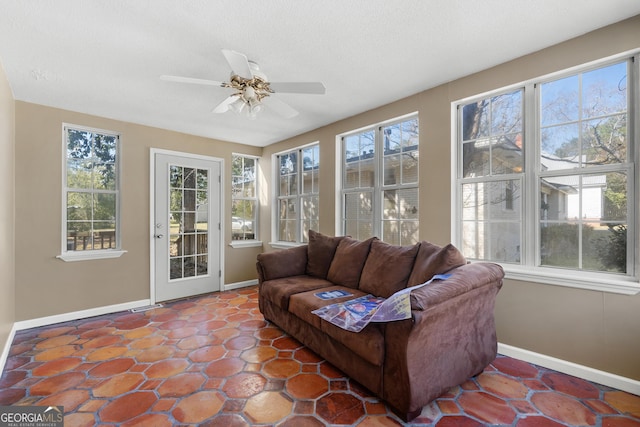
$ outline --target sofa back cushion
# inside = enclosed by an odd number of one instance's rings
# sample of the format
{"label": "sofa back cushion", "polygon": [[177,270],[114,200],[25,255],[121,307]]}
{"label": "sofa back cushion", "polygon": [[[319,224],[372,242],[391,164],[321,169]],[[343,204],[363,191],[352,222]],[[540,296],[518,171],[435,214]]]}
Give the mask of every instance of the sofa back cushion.
{"label": "sofa back cushion", "polygon": [[379,297],[388,298],[396,292],[406,287],[408,279],[411,273],[414,262],[419,250],[420,244],[409,246],[400,246],[392,245],[379,241],[374,241],[362,272],[359,289],[362,291]]}
{"label": "sofa back cushion", "polygon": [[378,239],[374,237],[364,241],[360,241],[349,237],[344,237],[339,243],[327,274],[327,279],[337,285],[346,286],[352,288],[358,288],[361,274],[373,241]]}
{"label": "sofa back cushion", "polygon": [[311,276],[317,277],[322,279],[326,279],[332,261],[337,248],[344,236],[339,236],[335,237],[327,236],[313,230],[309,230],[309,240],[307,250],[307,260],[306,273]]}
{"label": "sofa back cushion", "polygon": [[419,285],[429,280],[436,274],[443,274],[452,269],[466,264],[466,259],[456,247],[449,243],[443,247],[424,241],[422,241],[412,271],[407,284],[408,287]]}

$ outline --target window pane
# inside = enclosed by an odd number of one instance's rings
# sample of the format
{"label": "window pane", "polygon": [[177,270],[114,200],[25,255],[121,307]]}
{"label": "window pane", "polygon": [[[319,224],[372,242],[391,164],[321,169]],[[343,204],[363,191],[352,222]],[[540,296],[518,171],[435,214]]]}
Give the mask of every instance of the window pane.
{"label": "window pane", "polygon": [[462,107],[462,141],[468,141],[486,138],[489,136],[489,113],[488,115],[489,100],[486,99],[468,104]]}
{"label": "window pane", "polygon": [[345,172],[344,176],[345,188],[372,187],[374,186],[373,174],[374,170],[374,164],[373,160],[375,153],[375,134],[372,130],[356,135],[354,135],[344,138],[345,160]]}
{"label": "window pane", "polygon": [[625,61],[620,63],[590,71],[583,74],[582,80],[583,118],[589,118],[618,113],[627,112],[627,65]]}
{"label": "window pane", "polygon": [[499,174],[522,172],[524,164],[522,153],[523,146],[522,131],[523,101],[523,90],[516,91],[465,105],[462,109],[462,145],[463,177],[475,177]]}
{"label": "window pane", "polygon": [[511,222],[499,222],[491,222],[489,229],[490,231],[490,251],[489,259],[495,262],[502,262],[519,263],[521,259],[521,245],[520,224]]}
{"label": "window pane", "polygon": [[524,168],[524,158],[522,148],[521,133],[515,134],[507,134],[491,140],[491,163],[493,175],[504,174],[521,173]]}
{"label": "window pane", "polygon": [[115,228],[115,222],[102,222],[100,223],[95,223],[94,226],[95,227],[93,239],[94,246],[93,249],[116,249]]}
{"label": "window pane", "polygon": [[471,259],[499,262],[520,263],[521,259],[521,235],[520,224],[511,222],[485,222],[463,221],[462,226],[462,251],[465,256]]}
{"label": "window pane", "polygon": [[578,76],[571,76],[562,79],[542,84],[540,94],[541,92],[541,126],[547,126],[575,121],[579,119],[579,105],[578,101],[579,85],[579,81]]}
{"label": "window pane", "polygon": [[604,189],[603,212],[603,220],[608,221],[627,221],[627,197],[628,193],[627,186],[627,177],[626,173],[610,173],[606,175],[606,181]]}
{"label": "window pane", "polygon": [[345,233],[357,239],[365,239],[372,236],[373,230],[372,192],[362,192],[360,193],[353,193],[345,194],[345,223],[346,229]]}
{"label": "window pane", "polygon": [[394,155],[386,156],[384,158],[384,185],[393,185],[400,182],[401,160],[400,162],[401,157],[399,153]]}
{"label": "window pane", "polygon": [[170,187],[175,188],[182,188],[183,177],[183,173],[182,168],[183,167],[172,165],[170,167]]}
{"label": "window pane", "polygon": [[489,175],[490,169],[490,143],[489,139],[484,139],[465,143],[464,143],[462,148],[463,166],[463,177],[477,177]]}
{"label": "window pane", "polygon": [[628,158],[627,125],[628,98],[627,91],[627,68],[626,61],[541,85],[540,93],[541,101],[541,133],[542,137],[541,158],[542,170],[566,169],[585,166],[626,163]]}
{"label": "window pane", "polygon": [[579,266],[579,246],[580,224],[573,222],[565,222],[561,223],[551,223],[542,226],[540,232],[541,245],[540,250],[541,265],[546,266],[564,267],[577,269]]}
{"label": "window pane", "polygon": [[589,239],[584,242],[585,262],[585,268],[592,270],[620,273],[627,273],[627,224],[607,224],[597,223],[592,225],[594,230]]}
{"label": "window pane", "polygon": [[112,163],[103,163],[93,162],[93,188],[103,190],[116,190],[115,171],[115,165]]}
{"label": "window pane", "polygon": [[360,166],[360,162],[351,160],[348,159],[345,166],[344,187],[345,189],[358,188],[360,185],[360,177],[359,172]]}
{"label": "window pane", "polygon": [[626,114],[622,114],[599,119],[591,120],[584,122],[583,127],[583,132],[582,153],[585,159],[587,166],[592,165],[597,165],[623,163],[627,161],[627,141],[626,136],[627,132],[626,119]]}
{"label": "window pane", "polygon": [[115,221],[116,217],[116,194],[94,194],[94,220],[106,220]]}
{"label": "window pane", "polygon": [[197,170],[196,183],[196,188],[199,190],[207,190],[208,186],[208,170],[199,169]]}
{"label": "window pane", "polygon": [[93,202],[92,193],[68,192],[67,195],[67,221],[74,221],[83,220],[90,221],[93,219],[92,214]]}
{"label": "window pane", "polygon": [[521,216],[522,208],[521,185],[519,180],[505,180],[498,181],[463,184],[461,191],[462,197],[462,209],[463,227],[462,231],[463,253],[470,258],[495,261],[520,263],[521,259]]}
{"label": "window pane", "polygon": [[541,182],[541,219],[540,228],[541,244],[540,253],[542,265],[571,268],[594,271],[627,272],[627,243],[626,239],[627,221],[627,175],[621,172],[577,175],[544,178]]}
{"label": "window pane", "polygon": [[86,160],[68,159],[67,162],[67,187],[77,189],[91,189],[92,183],[92,163]]}
{"label": "window pane", "polygon": [[580,165],[579,158],[580,154],[579,133],[579,125],[574,123],[566,125],[549,127],[541,129],[541,148],[540,152],[541,156],[541,171],[576,168]]}
{"label": "window pane", "polygon": [[186,167],[184,168],[183,169],[183,187],[186,189],[195,189],[196,187],[196,169],[192,168],[188,168]]}
{"label": "window pane", "polygon": [[401,236],[400,245],[410,245],[418,243],[419,239],[419,221],[401,221],[400,238]]}
{"label": "window pane", "polygon": [[491,99],[491,135],[495,136],[522,132],[522,91],[519,90],[514,92],[497,96]]}

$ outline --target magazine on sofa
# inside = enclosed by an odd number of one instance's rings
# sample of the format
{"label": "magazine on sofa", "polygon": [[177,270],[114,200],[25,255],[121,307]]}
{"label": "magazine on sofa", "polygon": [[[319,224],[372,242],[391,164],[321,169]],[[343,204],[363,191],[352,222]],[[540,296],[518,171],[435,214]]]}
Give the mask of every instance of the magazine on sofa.
{"label": "magazine on sofa", "polygon": [[322,318],[339,327],[352,332],[360,332],[369,322],[387,322],[411,318],[410,291],[429,284],[435,280],[446,280],[451,274],[443,274],[441,275],[435,275],[427,282],[408,288],[403,289],[395,293],[387,299],[371,295],[367,295],[343,302],[328,305],[312,312]]}

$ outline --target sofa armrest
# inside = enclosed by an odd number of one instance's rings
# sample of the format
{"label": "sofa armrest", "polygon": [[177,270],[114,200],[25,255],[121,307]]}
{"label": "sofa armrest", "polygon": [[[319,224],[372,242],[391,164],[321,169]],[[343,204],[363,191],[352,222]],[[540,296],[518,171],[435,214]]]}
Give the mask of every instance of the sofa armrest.
{"label": "sofa armrest", "polygon": [[504,276],[504,272],[501,266],[497,264],[485,262],[478,262],[464,265],[453,269],[448,272],[452,276],[445,280],[435,281],[430,284],[412,291],[410,295],[411,309],[421,311],[426,310],[430,307],[457,296],[493,282],[497,283],[499,289],[502,285],[502,280]]}
{"label": "sofa armrest", "polygon": [[411,293],[412,319],[385,323],[385,342],[386,354],[384,380],[384,399],[402,413],[415,415],[428,403],[452,387],[481,372],[497,355],[497,340],[494,316],[495,299],[502,285],[503,271],[499,265],[488,263],[475,263],[458,267],[448,272],[453,275],[446,280],[433,282]]}
{"label": "sofa armrest", "polygon": [[297,246],[297,247],[259,254],[257,257],[257,268],[259,283],[269,280],[286,277],[301,275],[306,274],[307,258],[307,245]]}

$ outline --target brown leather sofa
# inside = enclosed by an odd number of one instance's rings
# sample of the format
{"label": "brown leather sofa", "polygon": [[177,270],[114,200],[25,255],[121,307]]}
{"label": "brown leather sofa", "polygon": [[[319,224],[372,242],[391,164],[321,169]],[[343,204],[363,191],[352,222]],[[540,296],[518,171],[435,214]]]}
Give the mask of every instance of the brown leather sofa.
{"label": "brown leather sofa", "polygon": [[[418,416],[424,406],[451,388],[482,372],[495,358],[497,350],[494,310],[495,299],[505,274],[499,265],[491,263],[469,263],[453,245],[441,247],[425,241],[413,246],[396,246],[387,244],[375,238],[360,241],[345,237],[330,237],[311,231],[308,245],[261,254],[256,258],[259,281],[259,308],[265,317],[385,401],[407,422]],[[427,282],[434,274],[451,274],[446,280],[436,281],[411,292],[411,319],[384,323],[370,323],[359,333],[347,331],[316,316],[312,311],[326,305],[369,294],[387,298],[400,289]],[[353,296],[330,300],[319,299],[315,293],[336,289],[348,290]]]}

